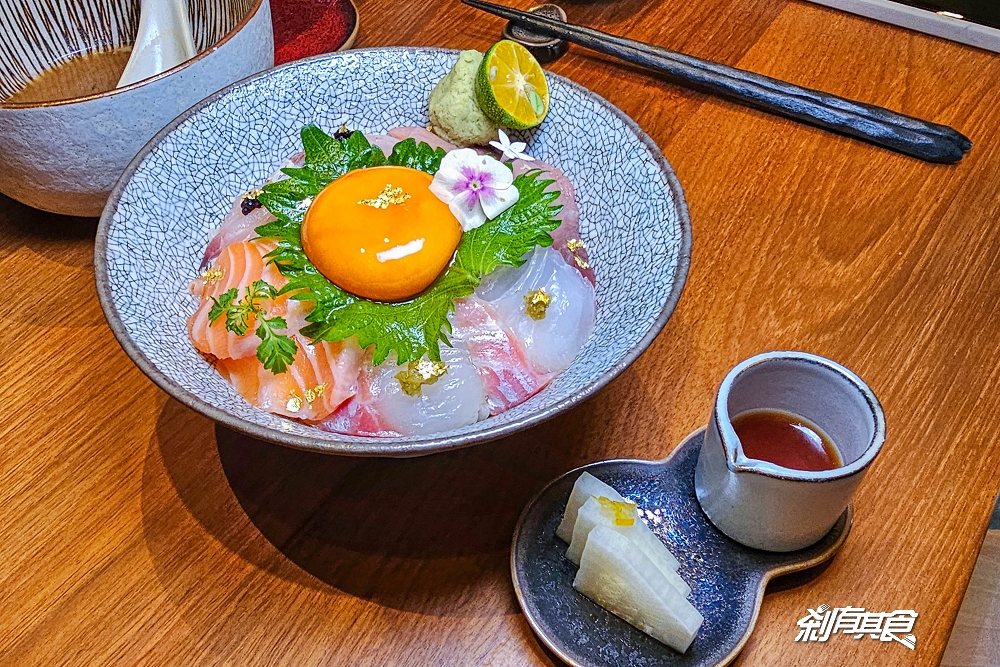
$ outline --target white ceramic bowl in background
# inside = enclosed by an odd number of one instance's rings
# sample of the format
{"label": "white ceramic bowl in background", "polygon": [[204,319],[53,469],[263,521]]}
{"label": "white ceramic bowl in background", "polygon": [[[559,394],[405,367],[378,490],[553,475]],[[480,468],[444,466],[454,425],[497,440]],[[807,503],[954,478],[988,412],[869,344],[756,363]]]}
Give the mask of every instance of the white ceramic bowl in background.
{"label": "white ceramic bowl in background", "polygon": [[74,55],[124,47],[133,41],[138,24],[138,3],[127,0],[0,0],[0,192],[35,208],[58,213],[83,216],[99,216],[115,182],[131,159],[163,126],[198,101],[236,81],[273,66],[274,47],[269,0],[190,0],[191,23],[199,53],[195,58],[151,78],[109,92],[48,103],[9,103],[3,102],[39,74]]}

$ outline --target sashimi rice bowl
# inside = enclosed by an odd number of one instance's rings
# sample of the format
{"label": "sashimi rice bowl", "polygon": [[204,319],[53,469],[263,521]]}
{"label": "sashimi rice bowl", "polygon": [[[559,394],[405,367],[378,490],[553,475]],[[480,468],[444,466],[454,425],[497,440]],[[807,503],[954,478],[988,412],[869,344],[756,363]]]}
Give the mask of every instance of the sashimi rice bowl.
{"label": "sashimi rice bowl", "polygon": [[686,274],[691,242],[686,207],[672,171],[654,144],[624,114],[590,92],[542,70],[520,45],[502,41],[484,53],[422,49],[378,49],[325,56],[278,68],[224,90],[174,121],[140,154],[122,177],[101,220],[96,262],[102,304],[117,338],[139,366],[173,396],[229,427],[290,446],[361,455],[416,455],[486,441],[541,421],[587,397],[625,368],[658,334],[676,303]]}

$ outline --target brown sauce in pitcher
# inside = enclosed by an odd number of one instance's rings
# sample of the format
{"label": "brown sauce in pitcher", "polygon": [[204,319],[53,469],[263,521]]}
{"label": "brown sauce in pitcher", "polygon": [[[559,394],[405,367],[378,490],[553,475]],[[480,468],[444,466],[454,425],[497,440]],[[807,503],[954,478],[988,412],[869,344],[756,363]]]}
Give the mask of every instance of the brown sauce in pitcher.
{"label": "brown sauce in pitcher", "polygon": [[749,458],[765,461],[787,468],[808,471],[830,470],[844,465],[841,454],[832,441],[818,426],[803,418],[788,412],[778,410],[762,409],[742,413],[732,420],[732,424],[740,441],[744,454]]}

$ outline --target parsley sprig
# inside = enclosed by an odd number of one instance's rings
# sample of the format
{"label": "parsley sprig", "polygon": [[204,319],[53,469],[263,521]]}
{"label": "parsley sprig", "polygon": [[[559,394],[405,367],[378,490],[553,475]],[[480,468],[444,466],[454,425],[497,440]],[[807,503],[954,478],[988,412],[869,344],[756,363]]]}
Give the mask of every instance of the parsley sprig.
{"label": "parsley sprig", "polygon": [[305,152],[305,166],[282,170],[289,178],[265,186],[259,200],[278,220],[255,229],[259,236],[275,240],[278,245],[267,257],[289,281],[279,292],[314,304],[301,333],[314,341],[341,341],[355,335],[361,348],[372,347],[373,363],[378,365],[394,352],[398,364],[421,359],[426,354],[431,360],[440,361],[440,343],[450,345],[448,316],[454,309],[454,300],[471,295],[484,277],[500,266],[521,266],[525,255],[535,247],[552,245],[551,231],[561,224],[555,217],[561,207],[551,205],[560,192],[548,190],[553,181],[540,179],[541,172],[535,171],[520,175],[513,181],[519,192],[519,201],[504,213],[462,236],[452,264],[423,293],[402,302],[381,302],[358,297],[337,287],[318,272],[302,249],[300,231],[308,199],[316,196],[327,184],[351,170],[386,165],[404,166],[435,174],[446,151],[409,139],[397,143],[388,158],[379,148],[370,144],[361,132],[355,132],[341,142],[313,125],[307,125],[300,131]]}
{"label": "parsley sprig", "polygon": [[237,288],[232,288],[220,295],[218,299],[211,297],[213,305],[209,313],[210,322],[214,324],[219,318],[224,317],[226,329],[239,336],[245,335],[251,326],[256,322],[257,326],[255,333],[262,341],[256,352],[257,357],[266,368],[275,374],[284,373],[293,361],[298,349],[297,345],[289,336],[276,333],[274,329],[287,329],[287,323],[281,316],[268,317],[261,302],[278,296],[278,290],[263,280],[257,280],[245,288],[245,296],[238,300],[239,293]]}

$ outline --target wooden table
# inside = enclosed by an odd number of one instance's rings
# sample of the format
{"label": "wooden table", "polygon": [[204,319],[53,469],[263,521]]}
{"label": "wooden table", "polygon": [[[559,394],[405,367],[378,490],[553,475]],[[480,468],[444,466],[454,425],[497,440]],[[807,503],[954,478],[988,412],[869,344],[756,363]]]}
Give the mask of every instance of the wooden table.
{"label": "wooden table", "polygon": [[[170,400],[131,364],[106,327],[93,286],[92,245],[95,223],[47,215],[0,198],[0,322],[0,665],[548,665],[554,660],[533,636],[518,609],[508,575],[508,542],[516,517],[528,498],[550,478],[585,462],[611,457],[663,457],[684,436],[705,422],[716,385],[733,363],[762,350],[794,347],[833,357],[860,373],[881,397],[888,417],[888,442],[857,496],[855,532],[831,566],[808,585],[769,594],[740,665],[937,665],[964,592],[1000,482],[1000,307],[1000,85],[1000,57],[806,4],[781,0],[624,0],[567,5],[571,19],[956,126],[977,144],[958,167],[933,166],[684,90],[577,48],[551,68],[611,99],[653,136],[676,168],[692,209],[694,249],[690,276],[678,309],[651,349],[595,399],[536,430],[491,445],[410,461],[353,460],[302,453],[238,437]],[[411,44],[483,49],[498,37],[501,22],[444,0],[364,0],[359,46]],[[796,619],[820,604],[918,610],[917,649],[836,635],[825,644],[795,644]]]}

